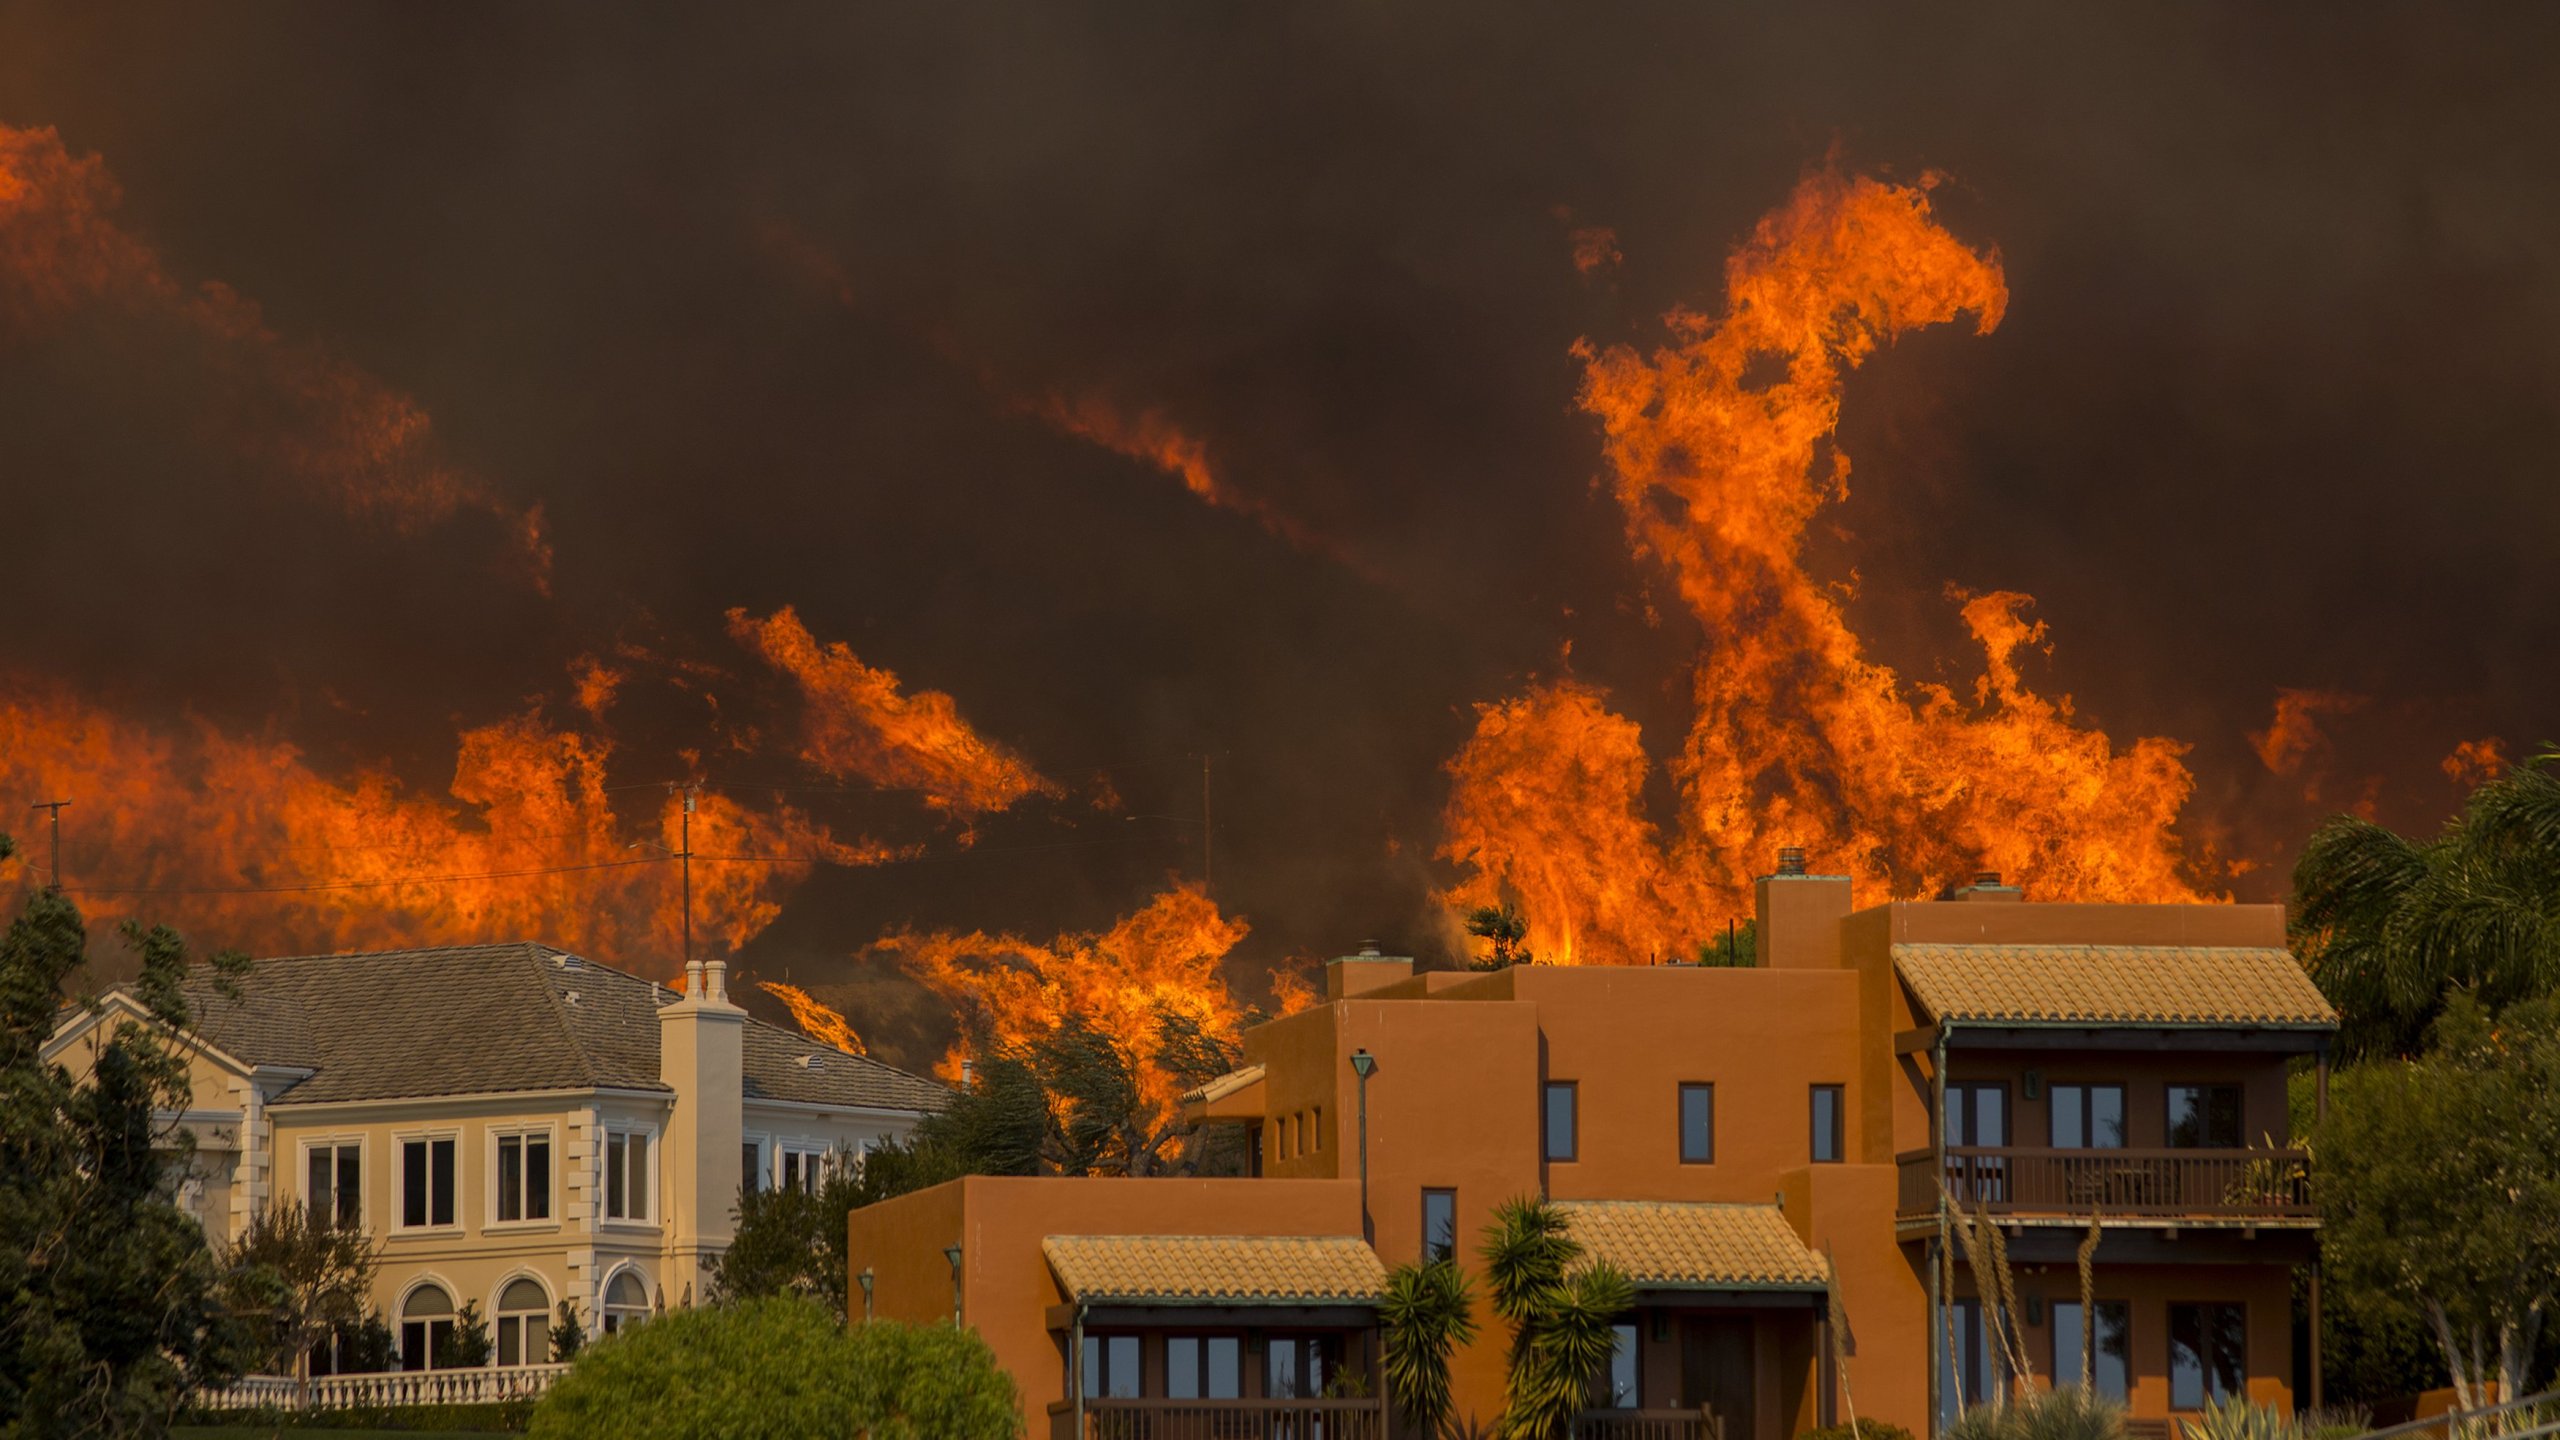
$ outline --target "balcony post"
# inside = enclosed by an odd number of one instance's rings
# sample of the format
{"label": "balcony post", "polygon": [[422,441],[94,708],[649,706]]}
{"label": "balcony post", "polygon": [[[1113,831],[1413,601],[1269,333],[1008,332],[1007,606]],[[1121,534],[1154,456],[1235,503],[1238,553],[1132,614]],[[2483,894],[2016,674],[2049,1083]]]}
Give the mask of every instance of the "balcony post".
{"label": "balcony post", "polygon": [[1933,1047],[1930,1118],[1938,1233],[1930,1252],[1930,1356],[1928,1386],[1928,1434],[1937,1434],[1944,1405],[1941,1376],[1951,1369],[1942,1350],[1951,1321],[1953,1298],[1942,1278],[1947,1266],[1946,1251],[1951,1239],[1947,1187],[1947,1141],[1945,1119],[1947,1036],[1950,1025],[1940,1022]]}

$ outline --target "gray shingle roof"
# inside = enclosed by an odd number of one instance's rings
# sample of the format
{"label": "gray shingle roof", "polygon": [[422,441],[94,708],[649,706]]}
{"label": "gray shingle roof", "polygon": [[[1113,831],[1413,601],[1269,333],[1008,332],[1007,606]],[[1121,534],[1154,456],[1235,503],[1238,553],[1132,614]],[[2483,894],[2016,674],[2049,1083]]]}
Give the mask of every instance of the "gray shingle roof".
{"label": "gray shingle roof", "polygon": [[[658,1009],[678,995],[651,981],[539,944],[517,943],[260,960],[244,979],[239,1001],[220,996],[208,971],[198,971],[187,985],[199,1035],[242,1062],[308,1068],[317,1072],[280,1095],[283,1104],[597,1087],[660,1090]],[[913,1111],[940,1109],[949,1093],[931,1080],[822,1045],[750,1016],[744,1024],[743,1063],[746,1098]]]}

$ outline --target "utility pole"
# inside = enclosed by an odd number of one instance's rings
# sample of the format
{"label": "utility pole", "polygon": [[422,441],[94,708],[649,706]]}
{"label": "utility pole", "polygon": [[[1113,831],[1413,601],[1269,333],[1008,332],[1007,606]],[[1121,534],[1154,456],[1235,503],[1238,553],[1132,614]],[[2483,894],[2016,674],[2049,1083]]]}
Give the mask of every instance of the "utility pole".
{"label": "utility pole", "polygon": [[699,783],[688,781],[684,787],[680,826],[680,847],[676,855],[680,865],[680,892],[683,962],[690,967],[692,957],[690,887],[690,863],[693,856],[690,841],[690,823],[696,808]]}
{"label": "utility pole", "polygon": [[1203,862],[1203,894],[1213,896],[1214,879],[1213,862],[1213,840],[1211,798],[1211,756],[1205,751],[1202,756]]}
{"label": "utility pole", "polygon": [[41,802],[31,806],[31,810],[42,810],[50,812],[51,832],[51,863],[49,888],[58,893],[62,887],[61,844],[61,810],[73,802],[67,799]]}

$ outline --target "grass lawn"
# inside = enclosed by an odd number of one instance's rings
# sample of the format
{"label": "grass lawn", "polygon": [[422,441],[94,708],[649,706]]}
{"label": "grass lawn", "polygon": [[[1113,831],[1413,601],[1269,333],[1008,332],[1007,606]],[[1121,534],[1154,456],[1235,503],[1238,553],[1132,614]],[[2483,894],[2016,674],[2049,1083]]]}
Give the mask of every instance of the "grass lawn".
{"label": "grass lawn", "polygon": [[179,1426],[170,1431],[175,1440],[307,1440],[311,1437],[323,1437],[327,1440],[487,1440],[490,1435],[504,1432],[447,1430],[439,1431],[315,1428],[282,1429],[270,1426],[224,1425],[220,1426]]}

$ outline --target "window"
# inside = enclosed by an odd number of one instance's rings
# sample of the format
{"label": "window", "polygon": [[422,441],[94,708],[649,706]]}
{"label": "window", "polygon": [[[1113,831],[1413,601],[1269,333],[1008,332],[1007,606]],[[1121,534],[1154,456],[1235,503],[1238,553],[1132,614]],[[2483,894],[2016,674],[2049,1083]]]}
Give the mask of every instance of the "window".
{"label": "window", "polygon": [[765,1187],[765,1175],[762,1143],[758,1141],[747,1141],[742,1143],[741,1158],[741,1189],[743,1193],[754,1194],[762,1192]]}
{"label": "window", "polygon": [[[2124,1404],[2129,1398],[2129,1302],[2100,1300],[2095,1306],[2096,1330],[2091,1348],[2094,1355],[2095,1389],[2102,1396]],[[2052,1305],[2052,1372],[2057,1386],[2081,1384],[2084,1337],[2082,1307],[2078,1301],[2062,1301]]]}
{"label": "window", "polygon": [[2170,1381],[2172,1410],[2201,1410],[2209,1400],[2220,1401],[2244,1393],[2246,1382],[2245,1307],[2235,1303],[2173,1304],[2168,1307]]}
{"label": "window", "polygon": [[2051,1087],[2051,1143],[2054,1148],[2122,1148],[2125,1144],[2125,1087],[2120,1084],[2057,1083]]}
{"label": "window", "polygon": [[2007,1378],[1996,1347],[1987,1342],[1979,1300],[1959,1299],[1952,1303],[1952,1347],[1940,1355],[1940,1401],[1942,1421],[1952,1421],[1961,1410],[2000,1390]]}
{"label": "window", "polygon": [[1265,1396],[1272,1399],[1313,1398],[1322,1395],[1330,1373],[1331,1356],[1327,1338],[1319,1336],[1281,1336],[1266,1340]]}
{"label": "window", "polygon": [[362,1228],[361,1180],[361,1146],[355,1143],[323,1142],[306,1147],[308,1188],[305,1195],[308,1214],[315,1223],[347,1228]]}
{"label": "window", "polygon": [[1166,1397],[1178,1399],[1233,1399],[1242,1397],[1241,1354],[1242,1340],[1236,1336],[1193,1336],[1177,1335],[1166,1338]]}
{"label": "window", "polygon": [[502,1291],[497,1302],[494,1364],[502,1367],[549,1363],[548,1296],[541,1284],[528,1276],[512,1280]]}
{"label": "window", "polygon": [[1099,1335],[1087,1334],[1083,1346],[1083,1393],[1089,1398],[1135,1398],[1141,1395],[1140,1337],[1133,1334]]}
{"label": "window", "polygon": [[1311,1112],[1308,1138],[1310,1151],[1322,1153],[1324,1147],[1324,1113],[1321,1106],[1315,1106]]}
{"label": "window", "polygon": [[2242,1091],[2237,1085],[2177,1085],[2167,1088],[2167,1143],[2174,1148],[2239,1148],[2243,1143]]}
{"label": "window", "polygon": [[[2009,1145],[2007,1086],[1998,1082],[1950,1082],[1946,1087],[1944,1126],[1945,1143],[1951,1150],[1974,1149],[2000,1150]],[[2004,1203],[2007,1198],[2007,1157],[2001,1154],[1949,1155],[1946,1182],[1959,1203]]]}
{"label": "window", "polygon": [[495,1213],[498,1223],[545,1220],[551,1218],[551,1140],[548,1133],[500,1134],[496,1139],[495,1171],[497,1191]]}
{"label": "window", "polygon": [[454,1306],[449,1294],[438,1285],[430,1283],[414,1289],[403,1303],[400,1326],[400,1356],[402,1369],[411,1371],[435,1368],[438,1351],[449,1345],[455,1329]]}
{"label": "window", "polygon": [[1422,1252],[1426,1262],[1452,1258],[1456,1252],[1456,1191],[1452,1189],[1424,1189],[1422,1193]]}
{"label": "window", "polygon": [[1605,1373],[1606,1392],[1598,1399],[1599,1408],[1632,1409],[1639,1407],[1638,1326],[1631,1324],[1612,1325],[1613,1347]]}
{"label": "window", "polygon": [[1710,1083],[1682,1083],[1678,1087],[1679,1156],[1683,1164],[1711,1164],[1714,1159],[1714,1089]]}
{"label": "window", "polygon": [[455,1139],[449,1136],[403,1140],[403,1147],[402,1226],[408,1229],[455,1225]]}
{"label": "window", "polygon": [[652,1312],[646,1286],[635,1271],[626,1269],[616,1274],[606,1287],[601,1325],[604,1334],[611,1335],[645,1322]]}
{"label": "window", "polygon": [[649,1163],[650,1135],[644,1131],[608,1131],[605,1144],[604,1213],[607,1218],[641,1221],[649,1219]]}
{"label": "window", "polygon": [[1551,1162],[1572,1162],[1577,1156],[1577,1086],[1575,1082],[1547,1082],[1543,1094],[1543,1112],[1544,1158]]}
{"label": "window", "polygon": [[1810,1160],[1815,1163],[1840,1163],[1845,1157],[1844,1126],[1844,1088],[1836,1084],[1817,1084],[1810,1088]]}
{"label": "window", "polygon": [[818,1190],[821,1179],[824,1152],[808,1146],[785,1144],[780,1148],[780,1189],[812,1194]]}

